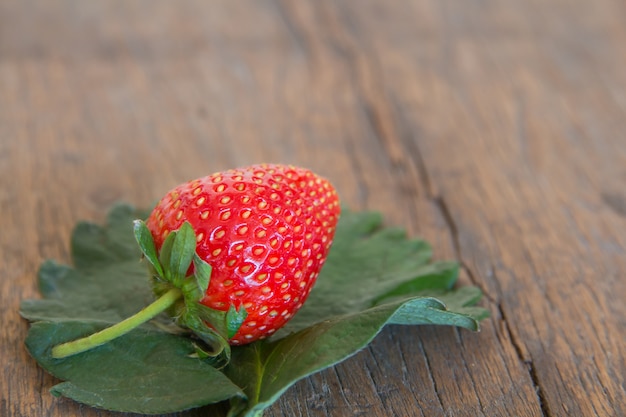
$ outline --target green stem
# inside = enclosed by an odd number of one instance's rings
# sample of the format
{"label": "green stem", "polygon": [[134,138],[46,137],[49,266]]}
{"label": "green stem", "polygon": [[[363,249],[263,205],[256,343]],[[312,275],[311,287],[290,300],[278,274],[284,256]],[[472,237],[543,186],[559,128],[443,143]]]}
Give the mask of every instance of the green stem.
{"label": "green stem", "polygon": [[181,289],[173,288],[149,305],[134,315],[110,327],[104,329],[89,336],[55,346],[52,350],[52,357],[58,359],[64,358],[79,353],[83,352],[104,344],[112,340],[129,332],[135,328],[153,318],[174,304],[182,295]]}

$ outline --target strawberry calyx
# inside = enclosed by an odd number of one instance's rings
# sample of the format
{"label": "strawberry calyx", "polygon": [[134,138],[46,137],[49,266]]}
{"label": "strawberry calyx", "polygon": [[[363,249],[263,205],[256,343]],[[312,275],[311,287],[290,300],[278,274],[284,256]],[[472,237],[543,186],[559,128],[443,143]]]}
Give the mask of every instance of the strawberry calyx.
{"label": "strawberry calyx", "polygon": [[169,233],[158,254],[152,235],[143,220],[135,220],[134,225],[134,234],[144,258],[148,262],[153,284],[153,292],[159,298],[151,304],[136,314],[108,328],[83,338],[55,346],[52,350],[52,357],[59,359],[92,349],[127,333],[136,327],[152,319],[162,312],[167,311],[177,325],[188,330],[201,341],[203,345],[195,344],[197,356],[221,364],[228,363],[230,356],[230,347],[228,340],[236,334],[247,316],[245,308],[232,305],[225,311],[214,310],[200,303],[208,288],[212,270],[211,266],[196,254],[196,236],[192,226],[187,221],[177,230]]}
{"label": "strawberry calyx", "polygon": [[197,337],[204,342],[208,350],[198,351],[199,356],[217,357],[223,355],[227,360],[230,356],[229,340],[237,333],[247,315],[243,307],[237,308],[233,305],[226,311],[214,310],[200,303],[208,288],[212,269],[210,265],[196,254],[196,235],[190,223],[186,222],[176,231],[170,232],[162,245],[158,256],[152,235],[143,221],[136,220],[134,226],[135,236],[145,258],[149,262],[153,280],[153,292],[159,297],[176,287],[182,292],[182,297],[170,307],[168,312],[178,325],[189,330]]}

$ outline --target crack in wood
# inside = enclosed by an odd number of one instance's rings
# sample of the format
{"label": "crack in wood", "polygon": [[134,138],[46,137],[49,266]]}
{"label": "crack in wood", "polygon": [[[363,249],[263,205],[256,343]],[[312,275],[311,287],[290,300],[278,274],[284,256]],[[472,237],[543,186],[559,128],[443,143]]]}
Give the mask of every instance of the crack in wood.
{"label": "crack in wood", "polygon": [[[471,381],[471,385],[477,401],[481,410],[483,415],[487,416],[486,412],[486,408],[480,395],[477,389],[477,385],[476,381],[469,368],[469,364],[467,360],[463,348],[461,352],[462,363],[465,370]],[[464,345],[460,330],[459,328],[455,328],[454,331],[455,337],[458,343],[463,346]]]}
{"label": "crack in wood", "polygon": [[[388,394],[385,392],[380,390],[378,385],[375,380],[372,370],[366,361],[365,368],[366,374],[377,398],[387,411],[389,411],[388,403],[387,398]],[[374,356],[370,350],[369,354]]]}
{"label": "crack in wood", "polygon": [[[365,55],[350,31],[351,26],[349,13],[343,13],[340,6],[336,4],[336,10],[328,11],[328,6],[320,8],[323,13],[326,25],[331,28],[327,44],[345,64],[348,72],[352,74],[349,81],[354,92],[357,104],[371,136],[386,152],[390,170],[398,174],[397,178],[401,179],[406,178],[400,185],[402,192],[408,195],[417,196],[420,190],[415,184],[416,178],[425,190],[426,195],[431,195],[427,172],[420,166],[412,166],[410,158],[405,158],[405,150],[393,145],[397,143],[404,145],[411,140],[393,140],[403,135],[398,132],[399,125],[393,99],[389,95],[382,82],[381,65],[375,59],[375,55]],[[353,164],[354,162],[353,149],[350,145],[347,150]],[[412,168],[421,172],[417,175],[411,175]],[[340,18],[341,22],[335,20]]]}
{"label": "crack in wood", "polygon": [[608,207],[616,214],[622,217],[626,218],[626,197],[625,195],[613,192],[603,192],[600,197],[607,207]]}
{"label": "crack in wood", "polygon": [[449,231],[455,255],[455,256],[461,267],[467,274],[472,284],[479,288],[487,300],[492,303],[497,304],[497,299],[489,293],[479,281],[470,267],[465,263],[462,253],[458,227],[445,200],[442,196],[437,196],[430,198],[434,203],[440,212]]}
{"label": "crack in wood", "polygon": [[[398,136],[404,148],[407,148],[408,154],[413,155],[413,158],[418,175],[425,193],[428,199],[433,200],[435,193],[430,174],[429,174],[427,166],[417,140],[413,140],[413,135],[407,134]],[[406,126],[407,122],[403,120],[403,114],[400,110],[397,100],[392,100],[391,104],[394,109],[394,113],[399,118],[401,118],[401,124]]]}
{"label": "crack in wood", "polygon": [[[397,350],[397,352],[400,357],[402,365],[401,369],[402,373],[402,382],[408,389],[411,384],[407,377],[409,372],[407,365],[409,362],[404,352],[403,346],[395,336],[395,331],[391,330],[389,333],[390,338],[393,344]],[[425,417],[426,416],[424,407],[420,401],[424,399],[418,398],[419,393],[416,393],[412,388],[409,391],[414,399],[416,405],[419,409],[421,417]],[[432,376],[429,377],[432,379]]]}
{"label": "crack in wood", "polygon": [[444,403],[440,389],[437,383],[434,378],[434,372],[429,358],[424,347],[422,340],[420,338],[419,343],[419,348],[422,355],[425,363],[428,370],[428,376],[431,383],[437,399],[441,410],[445,410],[446,408],[444,405]]}
{"label": "crack in wood", "polygon": [[532,357],[526,357],[520,341],[516,338],[515,334],[511,328],[507,315],[501,303],[497,303],[496,306],[498,312],[501,317],[506,332],[517,356],[520,362],[525,365],[537,396],[537,400],[543,417],[552,417],[553,415],[549,408],[547,398],[541,383]]}

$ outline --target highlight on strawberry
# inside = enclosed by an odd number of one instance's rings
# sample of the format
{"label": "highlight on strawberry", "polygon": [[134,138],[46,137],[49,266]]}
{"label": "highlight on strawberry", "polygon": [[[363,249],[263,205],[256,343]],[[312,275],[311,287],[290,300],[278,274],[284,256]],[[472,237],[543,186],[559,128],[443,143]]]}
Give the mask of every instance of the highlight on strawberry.
{"label": "highlight on strawberry", "polygon": [[136,220],[134,226],[135,237],[149,266],[156,301],[128,319],[84,338],[57,345],[52,350],[53,358],[64,358],[99,346],[126,333],[166,310],[177,324],[206,343],[197,349],[200,355],[215,357],[223,353],[229,356],[230,345],[241,345],[269,337],[288,322],[305,302],[326,259],[340,214],[340,205],[336,191],[327,180],[304,168],[274,164],[261,164],[217,173],[179,185],[165,195],[156,206],[146,221]]}

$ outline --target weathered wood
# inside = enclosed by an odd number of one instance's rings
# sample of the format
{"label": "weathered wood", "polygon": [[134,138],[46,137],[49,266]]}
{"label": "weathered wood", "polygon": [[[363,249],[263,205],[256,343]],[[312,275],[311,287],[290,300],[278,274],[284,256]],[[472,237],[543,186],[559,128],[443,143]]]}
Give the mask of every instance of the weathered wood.
{"label": "weathered wood", "polygon": [[[0,231],[0,356],[5,377],[0,379],[0,416],[113,416],[47,394],[55,380],[39,369],[22,346],[28,325],[17,314],[20,299],[36,296],[36,269],[44,258],[67,261],[70,229],[79,218],[101,221],[110,204],[121,199],[145,207],[178,182],[225,168],[263,161],[286,162],[307,166],[332,179],[349,207],[382,211],[390,224],[401,225],[432,242],[437,258],[458,259],[463,266],[462,282],[480,286],[492,315],[478,334],[453,329],[389,327],[370,346],[346,362],[297,383],[267,412],[267,416],[594,416],[625,416],[626,209],[626,3],[607,0],[592,2],[555,0],[462,2],[453,0],[298,2],[284,0],[239,2],[93,1],[0,2]],[[204,415],[202,409],[178,415]]]}

